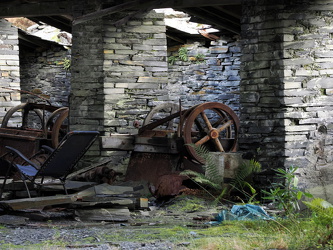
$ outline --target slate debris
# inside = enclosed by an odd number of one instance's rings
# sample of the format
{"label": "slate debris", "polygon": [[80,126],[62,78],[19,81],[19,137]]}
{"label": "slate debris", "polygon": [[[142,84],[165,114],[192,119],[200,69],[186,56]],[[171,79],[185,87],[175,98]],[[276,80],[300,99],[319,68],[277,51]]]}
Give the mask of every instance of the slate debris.
{"label": "slate debris", "polygon": [[[86,188],[80,191],[69,195],[57,195],[19,199],[1,200],[0,205],[4,217],[0,217],[0,224],[10,224],[14,225],[21,224],[26,224],[29,220],[44,221],[50,220],[56,218],[72,218],[78,221],[88,221],[125,222],[130,221],[130,210],[139,209],[148,209],[148,199],[141,197],[140,191],[143,187],[138,186],[134,188],[130,186],[113,186],[106,183]],[[76,190],[79,185],[72,185]],[[84,183],[83,187],[88,187]]]}

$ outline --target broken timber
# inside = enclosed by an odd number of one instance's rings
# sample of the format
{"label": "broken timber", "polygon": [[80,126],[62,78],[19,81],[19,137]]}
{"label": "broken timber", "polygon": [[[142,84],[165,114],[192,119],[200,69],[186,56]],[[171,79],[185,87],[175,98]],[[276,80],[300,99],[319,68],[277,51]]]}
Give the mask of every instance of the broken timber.
{"label": "broken timber", "polygon": [[[125,151],[131,151],[142,152],[157,153],[178,154],[179,150],[177,147],[177,140],[172,138],[162,137],[146,137],[134,135],[113,134],[110,136],[101,136],[101,145],[103,149]],[[158,131],[156,132],[153,133],[158,133]]]}
{"label": "broken timber", "polygon": [[125,206],[131,209],[138,208],[147,208],[149,204],[142,203],[141,200],[143,198],[139,198],[139,194],[135,193],[133,187],[123,186],[113,186],[106,184],[102,184],[87,189],[82,191],[77,194],[78,201],[73,203],[74,206],[84,207],[97,206],[109,207],[110,206]]}
{"label": "broken timber", "polygon": [[100,208],[96,209],[83,209],[77,210],[75,211],[75,215],[79,217],[81,221],[93,221],[91,220],[98,221],[104,221],[121,222],[125,222],[129,220],[130,218],[130,213],[128,209],[128,208]]}
{"label": "broken timber", "polygon": [[147,208],[148,204],[144,198],[140,198],[140,194],[136,193],[135,192],[133,187],[125,186],[114,186],[106,184],[101,184],[86,189],[80,192],[70,195],[61,195],[40,197],[32,198],[16,199],[10,200],[0,201],[0,208],[7,210],[21,210],[37,208],[43,208],[47,206],[59,205],[68,204],[77,208],[80,207],[91,207],[95,206],[106,207],[113,207],[117,206],[126,207],[131,209],[138,208]]}
{"label": "broken timber", "polygon": [[0,201],[0,207],[4,209],[11,210],[19,210],[35,208],[42,208],[46,206],[65,204],[73,203],[73,202],[77,200],[76,196],[74,195],[58,195],[56,196],[41,197],[33,198],[17,199],[5,201]]}

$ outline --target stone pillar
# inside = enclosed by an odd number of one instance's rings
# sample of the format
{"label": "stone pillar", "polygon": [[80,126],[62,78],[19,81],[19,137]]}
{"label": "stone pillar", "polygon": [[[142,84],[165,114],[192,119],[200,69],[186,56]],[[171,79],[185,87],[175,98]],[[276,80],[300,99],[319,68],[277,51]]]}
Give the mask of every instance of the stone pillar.
{"label": "stone pillar", "polygon": [[[93,20],[81,23],[72,27],[72,33],[73,37],[71,71],[71,93],[69,99],[69,105],[70,111],[69,116],[70,130],[93,130],[100,131],[103,135],[104,127],[104,78],[103,65],[104,61],[103,44],[103,26],[102,19],[98,18]],[[73,7],[75,16],[79,16],[83,14],[95,11],[98,8],[94,5],[94,1],[88,3],[87,1],[76,1]],[[100,155],[99,143],[95,143],[91,149],[87,154],[95,156]]]}
{"label": "stone pillar", "polygon": [[243,4],[242,32],[243,44],[241,95],[241,134],[240,145],[242,150],[249,151],[267,168],[298,166],[301,186],[306,187],[316,186],[325,178],[321,172],[321,168],[332,168],[333,123],[333,97],[332,93],[333,67],[333,44],[332,40],[333,24],[333,5],[332,1],[286,0],[275,1],[269,0],[244,0]]}
{"label": "stone pillar", "polygon": [[[2,119],[9,109],[20,104],[20,76],[19,61],[18,32],[17,28],[12,26],[10,23],[3,19],[1,19],[0,22],[0,123],[1,125]],[[20,126],[21,118],[19,114],[14,114],[13,119],[10,119],[8,126],[15,127]],[[14,90],[11,89],[18,89]]]}
{"label": "stone pillar", "polygon": [[[70,129],[89,130],[98,130],[103,135],[110,135],[111,133],[136,134],[138,128],[133,126],[134,120],[144,118],[150,109],[147,104],[158,98],[164,98],[168,91],[164,89],[168,82],[167,50],[164,18],[164,14],[158,14],[152,11],[116,27],[115,23],[131,13],[118,13],[78,24],[73,27],[72,67],[71,65],[72,85],[70,100]],[[123,157],[126,152],[101,152],[97,144],[90,153],[96,155],[100,154],[105,157],[114,156],[112,158]],[[81,6],[82,12],[87,12],[86,8]],[[94,9],[94,5],[88,7]],[[78,13],[81,9],[75,9]]]}

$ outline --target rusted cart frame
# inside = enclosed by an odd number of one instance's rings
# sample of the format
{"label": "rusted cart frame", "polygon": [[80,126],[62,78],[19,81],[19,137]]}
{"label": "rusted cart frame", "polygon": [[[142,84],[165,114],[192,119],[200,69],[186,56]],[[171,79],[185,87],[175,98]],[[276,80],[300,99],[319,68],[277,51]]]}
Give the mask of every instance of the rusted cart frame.
{"label": "rusted cart frame", "polygon": [[[47,145],[55,148],[58,144],[63,135],[67,133],[67,127],[63,124],[68,115],[68,107],[58,107],[44,104],[30,103],[23,103],[15,107],[14,107],[7,112],[3,119],[0,130],[0,156],[7,152],[4,146],[10,146],[18,149],[25,154],[30,156],[36,154],[42,145]],[[8,125],[10,120],[15,112],[19,112],[22,111],[22,121],[20,127],[9,127]],[[39,128],[29,128],[29,113],[34,112],[37,116],[39,120]]]}

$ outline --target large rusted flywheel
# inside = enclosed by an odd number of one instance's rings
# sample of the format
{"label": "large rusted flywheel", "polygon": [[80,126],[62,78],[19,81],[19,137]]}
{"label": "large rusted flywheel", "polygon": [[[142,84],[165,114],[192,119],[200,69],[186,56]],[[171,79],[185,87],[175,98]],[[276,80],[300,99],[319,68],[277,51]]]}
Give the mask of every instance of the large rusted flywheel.
{"label": "large rusted flywheel", "polygon": [[237,144],[239,128],[239,119],[233,110],[226,105],[216,102],[208,102],[196,106],[186,112],[180,125],[180,133],[184,140],[185,146],[189,154],[196,160],[202,163],[202,159],[197,154],[195,149],[192,144],[205,146],[210,152],[234,152],[237,148]]}
{"label": "large rusted flywheel", "polygon": [[[168,103],[157,106],[147,115],[143,127],[139,129],[139,136],[157,136],[159,132],[159,136],[173,138],[182,138],[187,155],[193,160],[203,164],[203,160],[197,155],[196,150],[193,144],[202,146],[211,152],[235,152],[237,149],[239,126],[239,120],[236,114],[231,108],[224,104],[216,102],[208,102],[197,105],[185,110],[175,111],[179,110],[179,106]],[[178,121],[177,131],[169,128],[173,127],[175,120]],[[159,115],[162,111],[166,111],[169,115],[166,117]],[[152,118],[157,116],[159,116],[155,120]],[[149,131],[155,131],[155,133],[149,133]],[[162,129],[164,130],[159,131],[158,129]]]}

